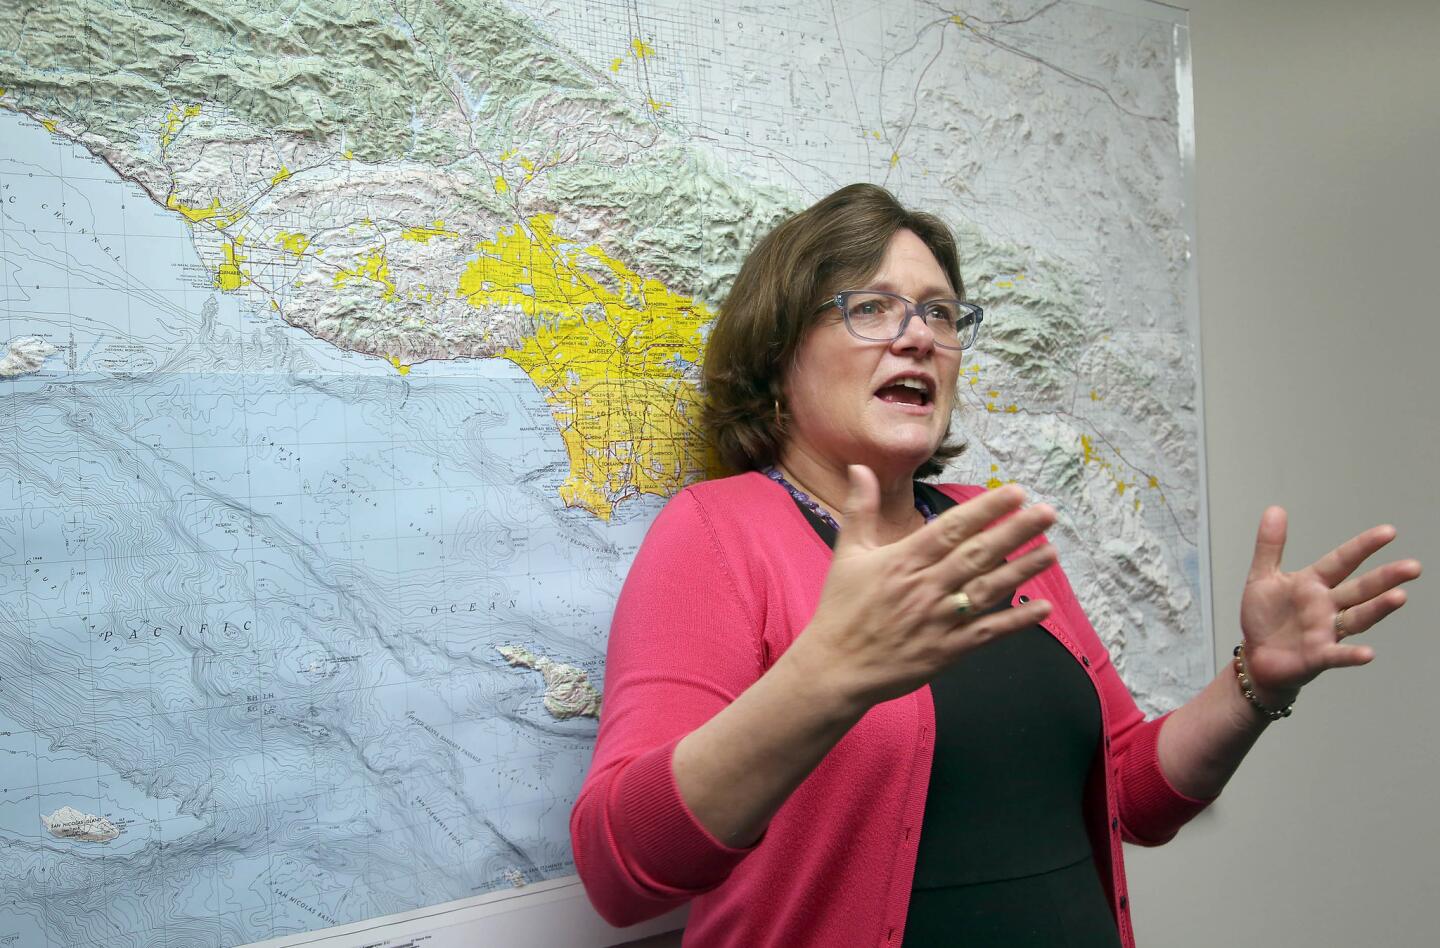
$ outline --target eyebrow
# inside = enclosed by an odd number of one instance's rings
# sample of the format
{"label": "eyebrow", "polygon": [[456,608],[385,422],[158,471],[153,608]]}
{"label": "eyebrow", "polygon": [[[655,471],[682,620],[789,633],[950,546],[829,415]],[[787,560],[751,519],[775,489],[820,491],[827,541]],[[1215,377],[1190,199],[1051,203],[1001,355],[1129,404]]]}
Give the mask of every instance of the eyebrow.
{"label": "eyebrow", "polygon": [[[947,286],[929,286],[916,302],[938,298],[958,298],[958,293]],[[885,280],[871,280],[867,288],[896,293],[900,295],[894,284]]]}

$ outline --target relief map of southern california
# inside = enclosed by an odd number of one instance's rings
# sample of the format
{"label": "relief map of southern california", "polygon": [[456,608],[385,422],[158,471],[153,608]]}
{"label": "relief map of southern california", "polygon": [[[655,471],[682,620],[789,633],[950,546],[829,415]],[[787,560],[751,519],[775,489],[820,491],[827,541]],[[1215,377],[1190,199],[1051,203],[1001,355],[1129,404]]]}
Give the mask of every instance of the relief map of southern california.
{"label": "relief map of southern california", "polygon": [[1166,710],[1200,687],[1210,674],[1198,352],[1188,211],[1188,34],[1170,7],[1124,2],[831,3],[382,0],[18,0],[0,18],[0,898],[0,946],[231,945],[320,929],[573,875],[566,821],[603,713],[605,639],[614,599],[645,529],[669,496],[713,468],[697,429],[706,334],[745,251],[776,222],[847,182],[873,180],[956,227],[969,295],[987,308],[981,339],[962,367],[956,429],[971,445],[946,479],[993,485],[1015,481],[1061,510],[1053,538],[1080,597],[1143,706]]}

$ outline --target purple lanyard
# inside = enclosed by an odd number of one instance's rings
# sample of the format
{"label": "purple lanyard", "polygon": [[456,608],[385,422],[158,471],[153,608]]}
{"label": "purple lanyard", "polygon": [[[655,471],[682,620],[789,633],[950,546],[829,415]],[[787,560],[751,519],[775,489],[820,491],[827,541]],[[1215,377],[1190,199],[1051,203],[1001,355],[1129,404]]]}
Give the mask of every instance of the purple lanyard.
{"label": "purple lanyard", "polygon": [[[762,473],[785,488],[796,502],[809,510],[838,533],[840,529],[834,518],[815,501],[788,481],[774,465],[760,469]],[[919,511],[926,522],[933,520],[937,515],[931,507],[920,495],[918,490],[915,494],[915,508]]]}

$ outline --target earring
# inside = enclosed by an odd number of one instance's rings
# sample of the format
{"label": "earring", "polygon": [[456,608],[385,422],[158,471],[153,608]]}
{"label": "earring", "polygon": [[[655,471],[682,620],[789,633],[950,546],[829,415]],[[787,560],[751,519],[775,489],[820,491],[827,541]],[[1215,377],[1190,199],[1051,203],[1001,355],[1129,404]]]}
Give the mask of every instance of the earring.
{"label": "earring", "polygon": [[774,402],[774,418],[776,427],[779,428],[782,424],[780,406],[777,398]]}

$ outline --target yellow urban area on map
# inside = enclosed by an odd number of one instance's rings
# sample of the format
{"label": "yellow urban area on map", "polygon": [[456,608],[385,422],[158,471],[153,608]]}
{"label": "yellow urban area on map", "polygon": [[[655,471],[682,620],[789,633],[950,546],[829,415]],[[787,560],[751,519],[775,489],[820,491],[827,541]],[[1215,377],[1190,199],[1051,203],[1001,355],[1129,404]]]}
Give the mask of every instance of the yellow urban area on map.
{"label": "yellow urban area on map", "polygon": [[704,328],[714,316],[703,304],[673,292],[658,280],[642,277],[595,245],[583,248],[554,234],[554,215],[544,214],[530,218],[524,227],[504,228],[494,240],[477,244],[478,258],[470,262],[461,278],[458,293],[476,307],[517,306],[537,327],[521,344],[498,354],[518,364],[545,394],[570,460],[570,474],[560,490],[563,501],[608,520],[620,500],[645,493],[668,497],[707,468],[704,442],[697,432],[699,397],[683,368],[700,360]]}

